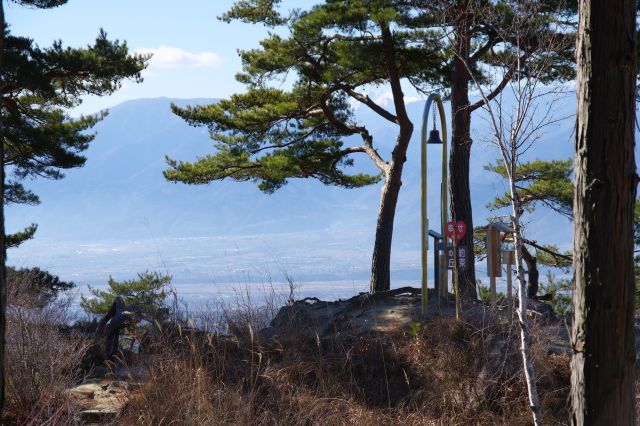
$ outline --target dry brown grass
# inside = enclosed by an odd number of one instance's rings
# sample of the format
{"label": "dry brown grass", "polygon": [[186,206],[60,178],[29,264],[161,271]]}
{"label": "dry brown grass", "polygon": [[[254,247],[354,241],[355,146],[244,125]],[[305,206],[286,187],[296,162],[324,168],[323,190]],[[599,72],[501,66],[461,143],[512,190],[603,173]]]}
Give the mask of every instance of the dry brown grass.
{"label": "dry brown grass", "polygon": [[[522,377],[515,326],[503,323],[497,325],[486,319],[473,322],[456,322],[453,318],[439,317],[406,330],[383,333],[370,333],[330,339],[307,339],[293,328],[277,341],[261,339],[248,321],[243,331],[234,316],[236,334],[225,336],[193,330],[179,330],[164,334],[164,353],[156,355],[150,366],[148,377],[129,403],[120,420],[120,424],[277,424],[314,425],[363,424],[531,424],[526,389]],[[538,326],[533,346],[542,406],[547,424],[562,424],[567,418],[566,406],[569,384],[569,357],[549,354],[547,338]]]}
{"label": "dry brown grass", "polygon": [[[6,382],[6,406],[3,415],[3,424],[39,425],[48,424],[69,424],[73,422],[73,410],[70,406],[66,390],[81,377],[79,369],[81,359],[87,347],[86,340],[78,336],[63,335],[60,331],[60,326],[68,322],[71,297],[62,297],[43,306],[38,295],[27,291],[29,282],[9,282],[7,323]],[[22,281],[30,277],[21,277]]]}
{"label": "dry brown grass", "polygon": [[[423,323],[417,321],[410,327],[389,332],[369,332],[323,338],[311,337],[301,329],[305,324],[294,323],[276,340],[262,338],[258,330],[275,314],[276,303],[287,303],[288,298],[269,301],[266,307],[255,308],[247,298],[240,297],[233,309],[205,313],[198,322],[200,329],[166,324],[144,344],[146,353],[137,358],[137,362],[146,362],[145,374],[118,420],[118,424],[173,425],[227,424],[246,425],[371,425],[375,424],[404,425],[521,425],[531,424],[527,395],[522,373],[517,326],[484,313],[467,317],[467,321],[457,323],[454,318],[440,316]],[[74,413],[64,392],[77,378],[83,347],[76,346],[79,339],[62,337],[57,326],[64,318],[65,305],[51,305],[43,310],[29,307],[28,301],[14,304],[9,326],[8,381],[7,385],[9,422],[17,424],[74,424]],[[556,336],[543,324],[534,324],[532,348],[544,418],[547,424],[566,423],[570,373],[568,356],[550,354],[549,341]],[[228,334],[217,333],[221,322],[226,322]]]}

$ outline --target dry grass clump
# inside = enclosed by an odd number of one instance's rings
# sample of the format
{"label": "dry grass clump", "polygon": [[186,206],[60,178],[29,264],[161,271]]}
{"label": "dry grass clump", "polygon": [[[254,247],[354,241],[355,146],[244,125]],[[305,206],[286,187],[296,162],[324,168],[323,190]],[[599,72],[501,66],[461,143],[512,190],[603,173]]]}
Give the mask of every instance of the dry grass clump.
{"label": "dry grass clump", "polygon": [[[422,385],[404,401],[407,406],[427,413],[429,418],[442,420],[455,419],[456,424],[527,424],[531,422],[527,392],[523,377],[517,325],[495,318],[479,321],[457,322],[452,318],[439,317],[429,322],[412,340],[405,348],[406,357],[410,360],[416,378],[422,380]],[[532,348],[543,412],[546,420],[550,424],[563,423],[567,415],[566,406],[570,383],[569,357],[565,355],[554,355],[549,353],[548,337],[541,325],[534,325],[533,333],[536,337]]]}
{"label": "dry grass clump", "polygon": [[[410,329],[384,333],[374,332],[339,337],[311,338],[300,329],[292,328],[276,341],[261,338],[249,321],[242,331],[235,316],[234,328],[238,334],[222,335],[190,329],[180,329],[163,333],[163,353],[154,355],[146,380],[134,395],[120,419],[120,424],[293,424],[298,425],[369,424],[529,424],[531,419],[518,349],[519,339],[515,325],[493,319],[463,322],[447,317],[437,317],[425,323],[416,322]],[[567,417],[567,399],[569,387],[569,358],[564,355],[552,355],[542,326],[536,326],[534,347],[540,396],[545,419],[550,424],[564,423]]]}
{"label": "dry grass clump", "polygon": [[60,330],[69,318],[68,314],[71,302],[71,297],[62,297],[43,305],[39,295],[26,290],[30,287],[27,276],[22,276],[19,282],[12,281],[8,283],[9,289],[6,336],[6,404],[3,416],[3,424],[65,424],[73,422],[73,414],[67,394],[67,389],[79,379],[79,366],[87,345],[85,340],[77,336],[64,335]]}

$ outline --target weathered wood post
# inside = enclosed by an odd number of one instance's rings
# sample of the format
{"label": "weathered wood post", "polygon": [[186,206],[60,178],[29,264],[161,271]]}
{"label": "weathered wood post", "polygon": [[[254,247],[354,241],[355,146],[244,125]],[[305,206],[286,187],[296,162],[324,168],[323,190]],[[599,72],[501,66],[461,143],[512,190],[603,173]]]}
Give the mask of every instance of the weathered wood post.
{"label": "weathered wood post", "polygon": [[490,222],[486,229],[487,266],[487,273],[490,279],[491,307],[495,309],[496,307],[496,277],[502,277],[500,241],[500,229]]}

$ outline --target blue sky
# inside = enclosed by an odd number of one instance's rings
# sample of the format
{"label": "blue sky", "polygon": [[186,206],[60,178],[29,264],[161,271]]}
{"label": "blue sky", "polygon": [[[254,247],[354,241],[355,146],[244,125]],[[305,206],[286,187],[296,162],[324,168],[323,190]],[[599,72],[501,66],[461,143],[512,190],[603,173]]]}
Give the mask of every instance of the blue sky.
{"label": "blue sky", "polygon": [[[155,55],[144,75],[146,80],[140,84],[126,82],[121,90],[112,96],[100,98],[87,98],[77,112],[89,113],[112,106],[128,99],[158,97],[162,96],[176,98],[221,98],[243,90],[243,86],[235,81],[234,75],[242,68],[236,50],[257,47],[259,40],[267,36],[267,30],[259,26],[235,22],[228,24],[220,21],[216,18],[230,8],[234,1],[228,0],[185,0],[178,2],[143,0],[70,0],[66,5],[50,10],[40,10],[23,7],[10,2],[5,5],[6,18],[14,34],[32,37],[40,46],[48,46],[55,40],[61,40],[67,46],[81,46],[92,43],[101,27],[113,38],[126,40],[131,51],[150,52]],[[286,0],[283,6],[288,9],[303,6],[309,2],[298,0]]]}

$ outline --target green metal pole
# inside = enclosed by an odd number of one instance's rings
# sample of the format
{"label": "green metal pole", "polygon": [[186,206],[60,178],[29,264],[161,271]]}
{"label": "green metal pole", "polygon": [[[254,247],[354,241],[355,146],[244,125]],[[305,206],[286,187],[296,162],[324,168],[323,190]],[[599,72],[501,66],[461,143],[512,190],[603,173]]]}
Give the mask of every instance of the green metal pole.
{"label": "green metal pole", "polygon": [[[437,101],[441,124],[443,145],[442,150],[442,169],[441,192],[441,234],[444,238],[444,242],[446,245],[446,225],[448,221],[448,164],[447,135],[446,118],[443,104],[440,98],[438,96]],[[446,261],[444,257],[442,257],[440,272],[441,273],[438,300],[439,304],[443,295],[446,297],[448,290],[448,271],[446,267]]]}
{"label": "green metal pole", "polygon": [[428,241],[427,194],[427,137],[428,115],[434,95],[430,95],[426,101],[423,116],[421,134],[421,269],[421,279],[422,301],[421,309],[422,315],[426,315],[428,308],[428,276],[427,263]]}
{"label": "green metal pole", "polygon": [[[446,120],[443,102],[438,95],[430,94],[425,104],[423,114],[421,134],[421,250],[421,254],[422,272],[421,276],[422,292],[422,315],[426,314],[428,309],[428,272],[427,265],[428,239],[427,194],[427,140],[428,114],[431,108],[433,100],[435,101],[439,112],[441,124],[443,145],[442,164],[441,199],[442,204],[441,209],[441,230],[443,237],[445,234],[445,229],[448,215],[447,200],[447,143]],[[444,282],[440,284],[440,288],[447,286],[448,276],[446,269],[446,264],[442,264]],[[438,246],[433,248],[438,251]]]}

